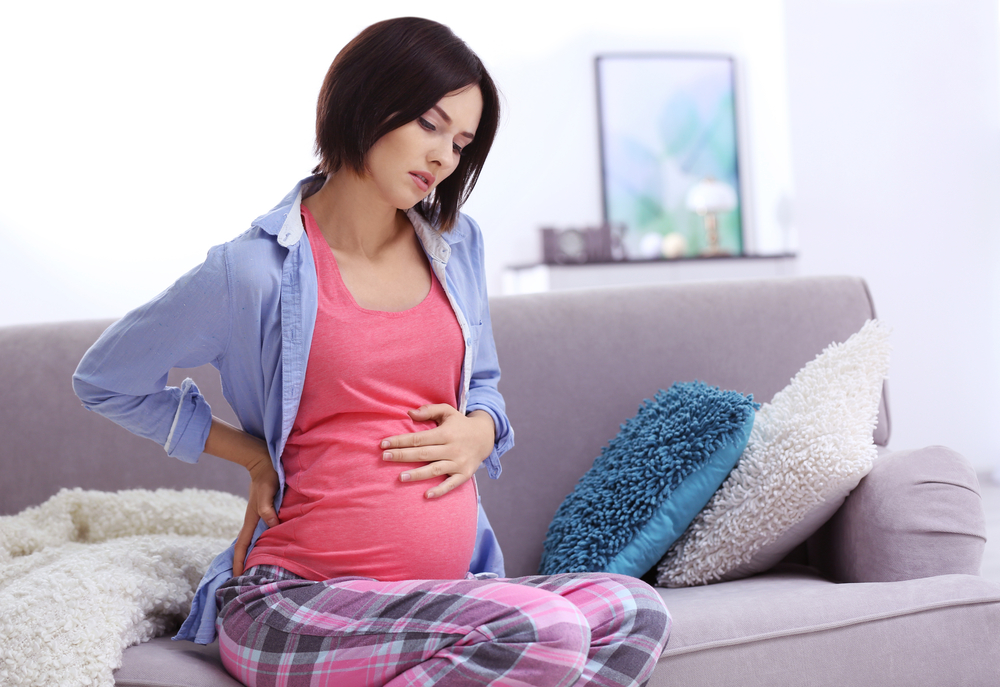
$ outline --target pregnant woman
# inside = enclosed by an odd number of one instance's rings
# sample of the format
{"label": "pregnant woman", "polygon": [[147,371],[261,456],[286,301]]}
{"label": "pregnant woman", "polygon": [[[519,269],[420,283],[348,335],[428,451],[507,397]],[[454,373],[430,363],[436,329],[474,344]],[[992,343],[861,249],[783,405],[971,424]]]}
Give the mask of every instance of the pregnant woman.
{"label": "pregnant woman", "polygon": [[[501,553],[478,499],[474,475],[482,464],[494,479],[514,438],[497,385],[500,375],[489,317],[480,229],[458,210],[474,186],[493,142],[499,119],[498,91],[478,57],[444,25],[420,18],[400,18],[367,27],[336,56],[320,92],[316,130],[319,167],[242,235],[210,250],[206,260],[153,300],[110,327],[84,356],[73,381],[85,406],[162,445],[168,454],[192,463],[204,452],[244,465],[252,478],[246,520],[233,546],[216,559],[202,581],[179,637],[206,644],[218,637],[225,669],[246,685],[609,685],[641,685],[649,677],[668,636],[670,620],[658,594],[638,579],[589,573],[504,579]],[[178,388],[165,386],[169,369],[206,364],[219,368],[226,397],[240,421],[239,429],[216,419],[191,379]]]}

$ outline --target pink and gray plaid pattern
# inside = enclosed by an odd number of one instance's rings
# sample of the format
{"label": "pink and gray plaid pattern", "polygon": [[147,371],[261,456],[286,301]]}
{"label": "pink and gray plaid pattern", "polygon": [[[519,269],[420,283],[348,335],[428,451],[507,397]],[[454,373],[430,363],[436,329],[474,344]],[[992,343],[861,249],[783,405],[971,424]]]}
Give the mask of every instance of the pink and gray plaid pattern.
{"label": "pink and gray plaid pattern", "polygon": [[632,577],[600,574],[569,574],[494,580],[429,580],[381,582],[367,578],[349,577],[320,582],[307,581],[277,566],[258,565],[220,588],[218,629],[222,662],[231,674],[249,687],[282,686],[462,686],[496,685],[534,687],[582,686],[617,687],[644,685],[669,637],[670,618],[660,596],[646,584]]}

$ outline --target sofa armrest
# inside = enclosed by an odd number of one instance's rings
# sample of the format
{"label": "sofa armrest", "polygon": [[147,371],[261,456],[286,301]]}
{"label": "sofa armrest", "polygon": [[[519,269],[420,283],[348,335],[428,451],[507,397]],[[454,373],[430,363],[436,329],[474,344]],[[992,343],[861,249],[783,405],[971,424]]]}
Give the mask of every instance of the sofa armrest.
{"label": "sofa armrest", "polygon": [[986,540],[985,517],[976,473],[963,456],[945,447],[935,446],[917,450],[882,453],[872,470],[861,482],[830,521],[808,541],[809,563],[830,579],[843,582],[876,582],[908,580],[947,574],[979,574]]}

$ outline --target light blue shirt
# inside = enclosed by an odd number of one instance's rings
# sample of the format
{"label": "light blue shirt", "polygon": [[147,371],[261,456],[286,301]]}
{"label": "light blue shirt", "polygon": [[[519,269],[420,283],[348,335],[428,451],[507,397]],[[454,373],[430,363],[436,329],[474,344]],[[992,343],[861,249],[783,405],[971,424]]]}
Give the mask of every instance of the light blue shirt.
{"label": "light blue shirt", "polygon": [[[246,432],[265,440],[281,484],[274,505],[279,510],[286,480],[280,458],[297,414],[317,312],[317,280],[312,251],[300,217],[300,201],[322,186],[322,177],[314,176],[301,181],[275,208],[254,220],[251,228],[233,240],[210,249],[205,262],[184,275],[167,290],[112,325],[86,353],[73,377],[74,389],[86,407],[163,446],[169,455],[194,464],[203,452],[211,424],[212,411],[192,380],[186,379],[180,388],[166,386],[168,372],[175,367],[196,367],[209,362],[220,371],[224,395]],[[481,408],[493,417],[496,433],[494,449],[484,463],[491,478],[500,477],[500,457],[513,446],[513,435],[497,385],[500,374],[489,315],[481,233],[475,222],[463,214],[450,232],[440,233],[412,209],[409,216],[434,272],[445,291],[466,340],[458,409],[464,413]],[[197,589],[190,614],[175,639],[188,639],[205,645],[215,640],[215,591],[232,576],[233,545],[214,560]],[[486,516],[480,504],[477,539],[469,572],[503,574],[503,558]],[[266,526],[261,520],[253,537],[254,543]]]}

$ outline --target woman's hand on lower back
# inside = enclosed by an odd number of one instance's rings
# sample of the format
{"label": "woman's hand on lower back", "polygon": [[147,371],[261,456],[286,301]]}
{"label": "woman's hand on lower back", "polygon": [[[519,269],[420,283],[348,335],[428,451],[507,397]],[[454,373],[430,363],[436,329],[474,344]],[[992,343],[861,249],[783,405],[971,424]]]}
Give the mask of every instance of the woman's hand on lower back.
{"label": "woman's hand on lower back", "polygon": [[434,421],[438,427],[419,432],[389,437],[382,441],[383,460],[395,462],[423,462],[428,464],[402,473],[400,477],[401,481],[420,481],[442,476],[448,476],[443,482],[426,492],[426,498],[434,498],[442,496],[471,478],[480,465],[492,452],[495,440],[495,427],[492,417],[484,410],[476,410],[465,416],[449,404],[433,404],[409,411],[410,418],[419,422]]}
{"label": "woman's hand on lower back", "polygon": [[276,526],[279,521],[273,505],[279,486],[278,476],[269,459],[250,468],[251,482],[245,520],[236,540],[233,565],[233,577],[242,575],[247,552],[259,520],[263,519],[269,527]]}
{"label": "woman's hand on lower back", "polygon": [[279,487],[278,475],[272,464],[270,454],[265,441],[214,417],[206,442],[205,452],[239,464],[248,470],[251,480],[248,503],[244,523],[237,537],[233,566],[234,576],[242,574],[246,555],[259,519],[263,519],[268,526],[276,526],[279,522],[274,507],[274,499]]}

